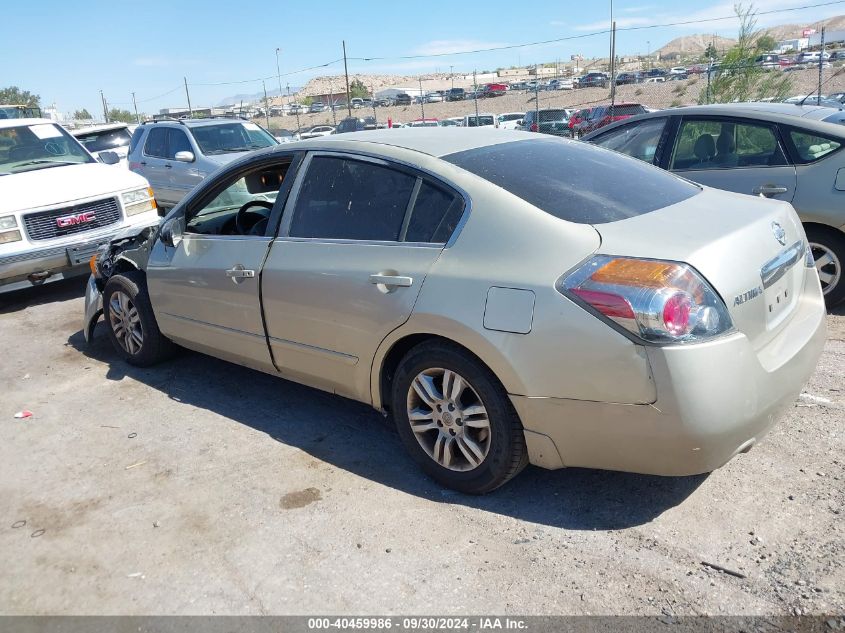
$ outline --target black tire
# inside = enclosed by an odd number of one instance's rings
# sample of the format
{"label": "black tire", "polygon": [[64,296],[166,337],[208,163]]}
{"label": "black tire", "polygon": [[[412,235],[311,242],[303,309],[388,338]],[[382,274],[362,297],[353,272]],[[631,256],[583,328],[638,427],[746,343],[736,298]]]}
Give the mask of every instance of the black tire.
{"label": "black tire", "polygon": [[[106,283],[103,294],[103,314],[109,338],[118,354],[127,362],[135,366],[146,367],[153,365],[172,355],[174,344],[160,332],[150,303],[144,274],[139,271],[129,271],[113,275]],[[130,351],[124,347],[114,329],[112,315],[112,302],[118,292],[122,292],[130,300],[136,311],[142,335],[142,340],[137,349]]]}
{"label": "black tire", "polygon": [[[810,226],[805,228],[809,243],[820,245],[831,252],[837,261],[822,270],[829,272],[833,270],[832,266],[836,266],[840,277],[837,282],[829,288],[825,288],[825,302],[829,308],[841,303],[845,297],[845,271],[843,267],[845,263],[845,235],[836,229],[818,226]],[[814,256],[818,257],[820,251],[814,250]]]}
{"label": "black tire", "polygon": [[[399,436],[409,453],[427,474],[442,485],[469,494],[482,494],[495,490],[517,475],[529,462],[522,425],[503,387],[493,373],[474,356],[458,346],[445,342],[428,342],[419,344],[408,352],[398,366],[393,383],[392,396],[392,412]],[[432,368],[441,368],[455,372],[468,381],[486,409],[490,427],[489,451],[477,467],[459,472],[442,466],[424,450],[412,429],[408,414],[408,395],[412,382],[419,373]]]}

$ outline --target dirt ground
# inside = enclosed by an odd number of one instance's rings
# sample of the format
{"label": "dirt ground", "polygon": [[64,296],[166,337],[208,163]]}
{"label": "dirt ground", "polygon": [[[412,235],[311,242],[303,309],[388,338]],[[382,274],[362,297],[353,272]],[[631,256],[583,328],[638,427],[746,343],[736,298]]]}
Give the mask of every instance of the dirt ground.
{"label": "dirt ground", "polygon": [[[845,489],[845,310],[829,317],[829,340],[815,375],[785,419],[754,450],[707,477],[663,478],[576,469],[550,472],[531,467],[496,493],[478,499],[443,490],[416,470],[382,416],[365,406],[187,351],[165,365],[141,371],[116,360],[100,324],[93,344],[86,348],[81,331],[83,278],[0,296],[0,570],[0,614],[669,614],[840,614],[845,612]],[[717,571],[701,563],[713,563],[738,572],[742,578]],[[12,417],[23,408],[35,413],[29,420]]]}
{"label": "dirt ground", "polygon": [[[635,102],[653,108],[664,108],[697,104],[700,93],[706,90],[707,81],[704,75],[693,76],[686,80],[647,84],[623,85],[617,88],[616,103]],[[468,100],[455,102],[431,103],[420,105],[383,107],[352,110],[354,117],[376,116],[379,122],[387,122],[388,116],[395,122],[407,123],[423,117],[440,119],[475,114],[475,101]],[[540,108],[561,107],[571,108],[588,107],[610,102],[608,89],[594,88],[585,88],[576,90],[539,92]],[[510,92],[501,97],[478,100],[478,111],[499,114],[507,112],[522,112],[536,108],[536,94],[532,92]],[[792,79],[793,95],[805,95],[814,91],[818,85],[818,70],[806,69],[788,73]],[[334,112],[299,115],[300,128],[309,128],[316,125],[333,125],[349,115],[344,107]],[[832,67],[823,70],[823,95],[845,91],[845,69]],[[269,127],[297,130],[297,120],[294,115],[271,117]],[[450,86],[441,82],[430,86],[423,84],[425,90],[446,89]],[[262,125],[266,125],[266,118],[257,119]]]}

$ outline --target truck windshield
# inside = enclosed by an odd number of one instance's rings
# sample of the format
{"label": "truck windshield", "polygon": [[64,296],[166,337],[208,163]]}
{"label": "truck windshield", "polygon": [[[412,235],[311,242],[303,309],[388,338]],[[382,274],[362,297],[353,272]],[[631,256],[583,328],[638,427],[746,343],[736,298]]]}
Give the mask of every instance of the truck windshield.
{"label": "truck windshield", "polygon": [[39,124],[0,128],[0,173],[17,173],[69,164],[94,162],[93,158],[84,150],[74,138],[59,126],[51,123]]}
{"label": "truck windshield", "polygon": [[209,155],[246,151],[263,148],[278,144],[276,140],[259,126],[253,123],[228,123],[216,125],[211,125],[189,128],[191,132],[204,154]]}

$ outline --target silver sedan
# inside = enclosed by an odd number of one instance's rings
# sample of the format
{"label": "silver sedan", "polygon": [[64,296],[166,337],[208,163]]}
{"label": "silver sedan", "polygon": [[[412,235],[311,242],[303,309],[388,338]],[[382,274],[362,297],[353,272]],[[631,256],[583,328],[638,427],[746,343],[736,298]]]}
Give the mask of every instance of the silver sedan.
{"label": "silver sedan", "polygon": [[89,340],[101,312],[118,356],[142,367],[166,359],[176,344],[357,400],[391,414],[408,453],[438,482],[468,493],[485,493],[503,484],[529,463],[550,469],[577,466],[681,476],[713,470],[757,443],[799,393],[821,354],[825,334],[823,294],[802,226],[791,205],[705,188],[619,154],[574,141],[519,132],[433,129],[377,131],[316,139],[252,154],[207,179],[168,215],[159,229],[115,241],[95,257],[86,300],[85,335]]}

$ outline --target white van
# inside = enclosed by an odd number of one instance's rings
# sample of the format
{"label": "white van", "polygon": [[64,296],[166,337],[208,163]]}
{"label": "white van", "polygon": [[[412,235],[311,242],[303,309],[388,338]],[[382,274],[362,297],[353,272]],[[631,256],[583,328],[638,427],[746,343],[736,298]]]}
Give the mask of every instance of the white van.
{"label": "white van", "polygon": [[99,163],[70,133],[48,119],[0,119],[0,292],[15,289],[89,272],[88,262],[100,246],[107,243],[125,227],[151,226],[158,223],[157,205],[147,181],[137,174],[110,166],[120,161],[114,152],[102,151]]}

